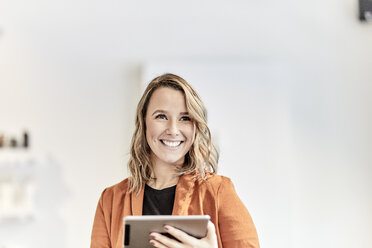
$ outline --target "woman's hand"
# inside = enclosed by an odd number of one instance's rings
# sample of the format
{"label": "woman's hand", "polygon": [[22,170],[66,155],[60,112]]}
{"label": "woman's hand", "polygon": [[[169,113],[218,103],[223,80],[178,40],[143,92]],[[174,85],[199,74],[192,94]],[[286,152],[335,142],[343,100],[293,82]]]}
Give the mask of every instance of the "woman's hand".
{"label": "woman's hand", "polygon": [[170,234],[174,237],[180,241],[172,239],[158,233],[151,233],[150,236],[151,239],[149,243],[155,247],[162,248],[218,248],[217,239],[215,228],[214,224],[209,220],[207,232],[207,236],[201,239],[195,238],[176,228],[166,225],[164,228],[165,231]]}

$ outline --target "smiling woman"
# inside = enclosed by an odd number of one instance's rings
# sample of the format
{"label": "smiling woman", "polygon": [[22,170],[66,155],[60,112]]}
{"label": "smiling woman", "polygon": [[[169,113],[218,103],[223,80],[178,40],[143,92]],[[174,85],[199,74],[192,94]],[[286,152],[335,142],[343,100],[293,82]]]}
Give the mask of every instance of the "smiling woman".
{"label": "smiling woman", "polygon": [[258,248],[259,244],[255,227],[249,213],[237,195],[230,179],[216,174],[218,153],[211,140],[211,136],[207,123],[207,111],[195,90],[181,77],[171,74],[165,74],[152,80],[146,89],[137,107],[136,122],[136,128],[132,138],[131,155],[128,165],[132,176],[119,183],[104,190],[98,204],[92,231],[91,247],[122,247],[123,241],[123,217],[130,215],[152,215],[156,214],[173,215],[209,215],[211,220],[208,226],[207,236],[201,239],[194,238],[182,231],[170,226],[165,226],[163,231],[177,238],[177,241],[159,233],[149,233],[149,243],[155,247],[225,247],[229,248],[244,247]]}
{"label": "smiling woman", "polygon": [[[153,170],[158,168],[152,160],[156,154],[156,147],[151,147],[155,141],[162,143],[173,141],[170,137],[169,132],[176,132],[173,136],[185,135],[185,126],[194,127],[194,134],[190,137],[182,147],[190,145],[183,156],[182,165],[172,167],[173,172],[176,176],[198,172],[195,176],[205,179],[207,172],[217,172],[218,153],[211,140],[211,135],[207,123],[207,111],[196,91],[182,78],[176,75],[170,74],[165,74],[154,79],[150,82],[138,104],[137,108],[135,128],[132,140],[131,149],[131,157],[128,164],[132,177],[130,181],[130,191],[135,190],[138,194],[141,189],[143,183],[150,184],[155,181],[160,184],[161,180],[153,180],[156,175]],[[160,123],[167,124],[168,139],[156,137],[154,141],[150,139],[149,134],[153,128],[159,127]],[[168,177],[165,181],[172,180]],[[177,176],[173,180],[177,180]]]}

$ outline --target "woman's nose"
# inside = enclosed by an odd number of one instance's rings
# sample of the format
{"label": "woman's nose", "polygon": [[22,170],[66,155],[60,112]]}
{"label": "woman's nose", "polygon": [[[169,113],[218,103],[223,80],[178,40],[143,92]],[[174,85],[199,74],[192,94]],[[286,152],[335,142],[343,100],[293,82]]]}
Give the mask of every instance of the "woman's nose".
{"label": "woman's nose", "polygon": [[169,122],[168,120],[167,134],[172,135],[178,135],[179,133],[178,124],[176,120],[170,120]]}

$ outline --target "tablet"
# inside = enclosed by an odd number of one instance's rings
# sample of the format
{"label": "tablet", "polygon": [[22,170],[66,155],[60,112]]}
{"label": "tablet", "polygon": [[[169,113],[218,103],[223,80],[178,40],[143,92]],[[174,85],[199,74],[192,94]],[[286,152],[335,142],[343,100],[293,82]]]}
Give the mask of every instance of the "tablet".
{"label": "tablet", "polygon": [[160,215],[147,215],[143,216],[126,216],[124,219],[124,248],[149,248],[154,247],[149,244],[150,237],[149,236],[151,232],[157,232],[165,235],[169,237],[170,235],[164,231],[164,225],[169,225],[182,230],[192,236],[198,238],[202,238],[206,236],[207,232],[207,226],[210,219],[209,215],[196,215],[182,216]]}

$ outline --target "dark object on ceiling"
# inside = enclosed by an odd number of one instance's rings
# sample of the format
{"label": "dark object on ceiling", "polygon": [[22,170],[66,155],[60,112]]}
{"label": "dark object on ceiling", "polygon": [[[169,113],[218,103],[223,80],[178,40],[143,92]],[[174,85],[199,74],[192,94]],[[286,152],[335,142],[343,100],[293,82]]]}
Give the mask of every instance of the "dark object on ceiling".
{"label": "dark object on ceiling", "polygon": [[359,19],[362,21],[372,21],[372,0],[359,0]]}

